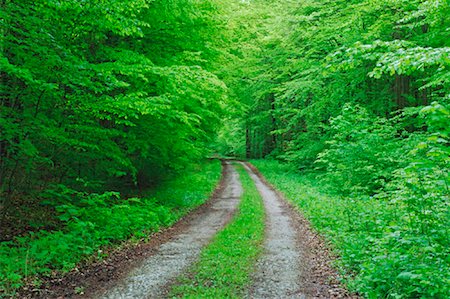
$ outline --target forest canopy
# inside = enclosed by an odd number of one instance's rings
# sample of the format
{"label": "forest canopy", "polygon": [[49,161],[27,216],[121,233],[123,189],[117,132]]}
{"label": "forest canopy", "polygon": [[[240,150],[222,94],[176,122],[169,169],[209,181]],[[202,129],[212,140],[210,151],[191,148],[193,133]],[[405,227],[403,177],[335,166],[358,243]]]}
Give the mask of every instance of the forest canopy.
{"label": "forest canopy", "polygon": [[[355,259],[343,266],[345,273],[355,281],[354,288],[364,296],[402,298],[430,297],[445,298],[449,293],[450,204],[450,2],[446,0],[169,0],[108,0],[94,1],[72,0],[1,0],[0,5],[0,187],[0,225],[3,230],[35,206],[49,208],[53,218],[61,217],[62,206],[80,207],[92,198],[125,200],[128,196],[159,185],[171,176],[181,176],[193,164],[213,155],[279,160],[297,173],[309,175],[351,206],[372,200],[390,209],[357,216],[371,224],[363,238],[368,258]],[[24,234],[33,229],[55,229],[53,220],[35,225],[26,224]],[[0,241],[12,241],[15,236],[9,232]]]}
{"label": "forest canopy", "polygon": [[218,56],[215,45],[221,42],[221,34],[212,34],[222,26],[214,1],[150,1],[144,0],[110,1],[43,1],[2,1],[2,36],[0,66],[2,79],[0,128],[2,135],[0,146],[2,191],[9,194],[47,188],[49,183],[57,182],[80,188],[80,182],[93,183],[102,188],[120,178],[143,184],[164,168],[176,169],[205,155],[205,147],[213,138],[226,104],[225,84],[212,72]]}

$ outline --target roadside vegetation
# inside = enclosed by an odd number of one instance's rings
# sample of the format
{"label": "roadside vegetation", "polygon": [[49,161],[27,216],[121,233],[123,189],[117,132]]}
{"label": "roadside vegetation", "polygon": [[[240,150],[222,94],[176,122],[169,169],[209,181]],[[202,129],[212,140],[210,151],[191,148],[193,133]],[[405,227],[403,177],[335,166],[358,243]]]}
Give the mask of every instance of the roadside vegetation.
{"label": "roadside vegetation", "polygon": [[264,236],[264,209],[261,197],[258,192],[254,183],[244,168],[240,165],[236,165],[243,187],[243,192],[237,213],[229,224],[215,236],[212,242],[204,248],[200,256],[200,260],[184,275],[178,279],[179,283],[171,291],[171,296],[181,298],[242,298],[248,290],[251,282],[251,275],[255,269],[256,258],[262,253],[262,243]]}
{"label": "roadside vegetation", "polygon": [[122,241],[132,238],[137,239],[146,239],[153,233],[172,224],[191,210],[205,202],[211,195],[220,178],[221,170],[220,161],[214,160],[195,165],[185,170],[184,174],[161,184],[146,195],[139,197],[122,198],[118,192],[107,192],[102,194],[84,193],[61,186],[57,186],[57,192],[49,194],[51,199],[41,203],[52,205],[60,222],[59,228],[51,231],[43,230],[29,233],[7,242],[2,242],[0,246],[0,297],[13,295],[15,290],[27,282],[39,287],[40,277],[59,275],[72,269],[78,264],[89,260],[103,259],[105,246],[118,246]]}
{"label": "roadside vegetation", "polygon": [[[221,34],[211,34],[220,28],[220,22],[214,18],[218,12],[213,1],[198,2],[189,0],[169,1],[126,0],[88,1],[1,1],[0,16],[0,82],[0,240],[4,241],[31,229],[37,230],[55,226],[51,211],[45,210],[39,215],[33,211],[40,203],[46,193],[49,200],[65,197],[69,205],[73,197],[65,195],[74,192],[102,194],[109,191],[117,191],[126,194],[156,186],[169,175],[182,173],[186,167],[210,155],[209,144],[215,137],[215,131],[219,127],[226,103],[225,86],[213,71],[220,55],[213,51],[221,39]],[[31,224],[28,220],[38,215],[39,221]],[[191,26],[178,26],[185,21]]]}
{"label": "roadside vegetation", "polygon": [[[281,175],[279,164],[259,164],[268,177],[285,192],[306,191],[289,197],[301,198],[300,207],[313,223],[332,240],[342,256],[341,264],[353,289],[370,298],[449,298],[450,270],[450,2],[446,0],[139,0],[65,1],[59,0],[0,0],[0,289],[11,292],[35,274],[51,275],[54,269],[66,271],[89,255],[100,256],[99,247],[167,225],[198,202],[184,197],[185,188],[212,188],[214,180],[173,187],[177,194],[144,196],[148,189],[159,190],[169,178],[188,177],[194,165],[213,155],[253,159],[276,159],[294,171]],[[200,167],[198,175],[210,171]]]}
{"label": "roadside vegetation", "polygon": [[[413,297],[432,298],[447,298],[450,293],[449,283],[450,279],[449,247],[450,243],[448,239],[449,229],[448,215],[444,207],[435,201],[432,215],[421,216],[403,201],[383,196],[366,196],[352,197],[336,191],[335,186],[326,183],[317,172],[308,173],[295,171],[292,166],[269,160],[255,160],[251,161],[271,183],[286,196],[311,223],[331,244],[338,257],[337,263],[346,278],[346,283],[352,291],[356,291],[368,298],[382,298],[388,294],[393,298],[409,298]],[[423,199],[421,205],[427,202]]]}

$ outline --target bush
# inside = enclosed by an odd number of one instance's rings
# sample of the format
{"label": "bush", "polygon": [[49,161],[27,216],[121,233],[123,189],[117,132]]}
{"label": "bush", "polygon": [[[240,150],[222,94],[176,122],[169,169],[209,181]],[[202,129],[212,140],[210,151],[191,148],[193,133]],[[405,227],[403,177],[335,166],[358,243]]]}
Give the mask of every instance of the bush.
{"label": "bush", "polygon": [[317,165],[326,169],[326,179],[342,192],[347,195],[363,193],[368,194],[373,194],[391,180],[393,172],[402,161],[401,148],[401,141],[396,138],[397,132],[394,122],[383,118],[373,117],[362,107],[345,104],[340,115],[330,120],[330,130],[332,137],[327,141],[328,147],[318,155]]}

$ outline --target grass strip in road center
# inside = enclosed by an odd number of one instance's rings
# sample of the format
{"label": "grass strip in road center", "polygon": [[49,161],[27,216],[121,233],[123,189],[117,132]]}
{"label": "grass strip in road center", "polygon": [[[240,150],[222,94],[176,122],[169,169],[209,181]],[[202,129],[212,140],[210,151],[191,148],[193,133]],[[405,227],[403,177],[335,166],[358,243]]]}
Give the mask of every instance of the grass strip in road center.
{"label": "grass strip in road center", "polygon": [[265,215],[262,200],[252,180],[241,165],[237,165],[244,191],[239,205],[239,209],[231,223],[218,233],[211,243],[203,249],[200,259],[187,274],[178,279],[179,283],[171,291],[171,297],[186,298],[238,298],[244,295],[251,281],[251,274],[254,270],[256,260],[262,251],[262,242],[264,238],[264,221]]}

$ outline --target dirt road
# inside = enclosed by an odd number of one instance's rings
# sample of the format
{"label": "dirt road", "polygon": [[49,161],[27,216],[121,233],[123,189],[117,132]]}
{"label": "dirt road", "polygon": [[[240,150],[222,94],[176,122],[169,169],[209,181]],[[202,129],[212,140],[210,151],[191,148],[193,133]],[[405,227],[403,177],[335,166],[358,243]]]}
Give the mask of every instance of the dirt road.
{"label": "dirt road", "polygon": [[[50,287],[20,298],[89,298],[104,299],[127,298],[166,298],[169,290],[178,277],[186,271],[198,258],[203,247],[208,244],[215,234],[229,223],[237,209],[242,190],[239,176],[231,162],[224,162],[224,169],[220,187],[210,201],[171,228],[152,237],[149,243],[145,243],[116,252],[106,260],[71,273],[63,279],[49,281]],[[266,212],[266,226],[263,253],[257,262],[252,277],[253,281],[244,298],[358,298],[351,295],[340,285],[336,271],[330,266],[332,258],[321,237],[312,230],[308,221],[286,201],[283,197],[271,187],[253,166],[247,163],[241,163],[245,168],[254,182],[262,198]],[[82,286],[81,291],[74,293],[75,286]]]}
{"label": "dirt road", "polygon": [[243,163],[247,171],[255,183],[258,190],[263,200],[266,212],[266,236],[264,244],[264,253],[258,262],[254,276],[254,283],[248,294],[249,298],[304,298],[301,288],[300,274],[302,264],[301,261],[301,250],[298,246],[296,231],[293,224],[293,220],[289,212],[287,207],[274,191],[257,176],[248,165]]}
{"label": "dirt road", "polygon": [[[351,298],[347,291],[338,283],[336,271],[330,266],[330,256],[320,237],[311,230],[307,221],[298,214],[265,180],[254,167],[247,163],[241,163],[245,168],[254,182],[263,200],[266,212],[266,227],[263,253],[256,265],[253,277],[253,283],[249,288],[245,298]],[[223,190],[203,213],[192,219],[185,230],[167,242],[159,246],[156,253],[146,259],[111,289],[95,297],[100,299],[131,298],[167,298],[167,291],[174,279],[188,269],[197,259],[202,249],[220,229],[224,227],[236,210],[242,190],[238,175],[231,163],[224,163],[225,173]]]}

